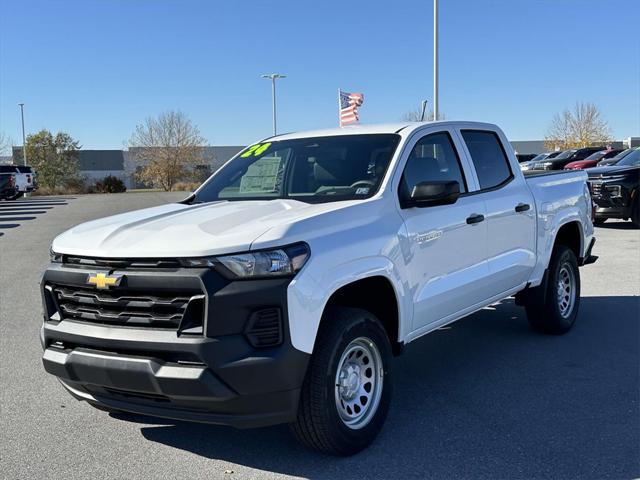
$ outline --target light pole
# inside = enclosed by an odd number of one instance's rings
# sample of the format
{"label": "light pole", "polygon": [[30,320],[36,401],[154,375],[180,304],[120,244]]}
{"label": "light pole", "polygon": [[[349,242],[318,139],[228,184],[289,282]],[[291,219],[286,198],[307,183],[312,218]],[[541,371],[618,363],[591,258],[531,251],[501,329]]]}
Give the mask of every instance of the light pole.
{"label": "light pole", "polygon": [[261,78],[270,79],[272,82],[272,99],[273,121],[273,135],[275,136],[277,133],[277,129],[276,106],[276,79],[286,78],[286,75],[274,73],[270,74],[265,74],[261,75]]}
{"label": "light pole", "polygon": [[439,101],[438,96],[438,0],[433,0],[433,6],[434,10],[433,12],[434,18],[433,17],[434,26],[434,49],[433,58],[434,66],[433,64],[434,86],[433,100],[434,106],[433,108],[434,112],[434,121],[438,120]]}
{"label": "light pole", "polygon": [[27,157],[26,148],[25,135],[24,114],[24,103],[19,103],[20,108],[21,112],[22,136],[23,144],[23,163],[26,167],[27,163]]}

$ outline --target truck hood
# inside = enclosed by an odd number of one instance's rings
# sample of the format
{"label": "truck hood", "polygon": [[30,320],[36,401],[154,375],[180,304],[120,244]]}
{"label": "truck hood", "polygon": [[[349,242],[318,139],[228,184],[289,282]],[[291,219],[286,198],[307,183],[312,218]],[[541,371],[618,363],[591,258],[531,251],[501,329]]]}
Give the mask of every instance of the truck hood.
{"label": "truck hood", "polygon": [[195,257],[224,254],[249,250],[256,239],[272,228],[347,206],[353,202],[337,202],[318,204],[309,204],[293,200],[274,199],[267,201],[227,201],[190,205],[174,203],[130,212],[83,223],[59,235],[52,243],[52,250],[58,253],[101,258],[144,258]]}

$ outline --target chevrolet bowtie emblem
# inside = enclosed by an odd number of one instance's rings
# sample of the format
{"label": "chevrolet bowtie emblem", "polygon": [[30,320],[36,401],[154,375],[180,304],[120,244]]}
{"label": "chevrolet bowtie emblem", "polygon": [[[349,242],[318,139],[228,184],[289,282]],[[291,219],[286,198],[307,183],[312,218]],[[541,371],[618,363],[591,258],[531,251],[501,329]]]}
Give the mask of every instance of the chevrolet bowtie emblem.
{"label": "chevrolet bowtie emblem", "polygon": [[87,284],[94,285],[98,289],[107,289],[111,287],[119,285],[123,277],[122,275],[110,275],[103,273],[96,273],[94,274],[89,274],[86,281]]}

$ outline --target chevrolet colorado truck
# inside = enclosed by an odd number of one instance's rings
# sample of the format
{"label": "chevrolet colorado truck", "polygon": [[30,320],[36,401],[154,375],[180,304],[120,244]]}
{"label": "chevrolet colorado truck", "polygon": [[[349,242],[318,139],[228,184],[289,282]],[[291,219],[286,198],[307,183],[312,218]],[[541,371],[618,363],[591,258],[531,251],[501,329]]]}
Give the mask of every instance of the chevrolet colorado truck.
{"label": "chevrolet colorado truck", "polygon": [[362,450],[376,437],[386,418],[392,394],[392,356],[400,354],[407,343],[514,294],[535,331],[562,335],[575,323],[580,301],[580,266],[595,261],[591,200],[584,172],[541,172],[525,178],[502,130],[486,123],[444,121],[347,128],[276,136],[247,147],[212,175],[196,192],[181,202],[126,213],[84,223],[56,237],[51,246],[52,262],[41,279],[44,317],[41,333],[44,369],[58,378],[68,393],[100,409],[131,412],[174,419],[247,427],[290,423],[295,436],[308,447],[331,454],[350,455]]}

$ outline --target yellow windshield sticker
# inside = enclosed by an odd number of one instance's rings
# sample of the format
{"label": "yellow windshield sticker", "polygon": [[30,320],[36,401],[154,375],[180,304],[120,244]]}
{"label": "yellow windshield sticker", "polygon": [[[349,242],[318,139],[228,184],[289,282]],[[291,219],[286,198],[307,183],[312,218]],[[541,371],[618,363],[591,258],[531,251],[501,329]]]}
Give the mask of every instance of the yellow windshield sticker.
{"label": "yellow windshield sticker", "polygon": [[247,158],[253,156],[259,156],[265,152],[271,145],[271,144],[272,143],[268,142],[267,143],[259,144],[252,145],[250,148],[239,157],[243,158]]}

